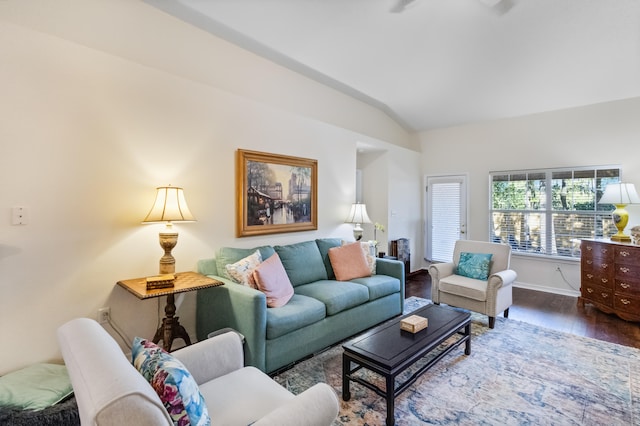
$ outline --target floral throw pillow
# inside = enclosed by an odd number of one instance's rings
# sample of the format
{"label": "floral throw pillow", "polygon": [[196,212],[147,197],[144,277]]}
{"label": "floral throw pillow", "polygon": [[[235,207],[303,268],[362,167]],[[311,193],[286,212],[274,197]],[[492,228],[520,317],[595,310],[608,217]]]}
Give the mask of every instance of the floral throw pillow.
{"label": "floral throw pillow", "polygon": [[151,385],[158,395],[173,421],[174,425],[179,426],[195,425],[200,426],[209,426],[211,422],[205,402],[194,379],[182,363],[164,350],[148,340],[136,337],[133,344],[132,351],[133,364]]}
{"label": "floral throw pillow", "polygon": [[490,263],[492,258],[492,254],[486,254],[462,252],[460,258],[457,269],[457,274],[463,276],[470,278],[482,280],[487,280],[490,268]]}
{"label": "floral throw pillow", "polygon": [[257,289],[253,276],[253,272],[262,262],[262,257],[260,251],[256,250],[254,253],[232,264],[227,264],[225,267],[228,274],[234,282]]}

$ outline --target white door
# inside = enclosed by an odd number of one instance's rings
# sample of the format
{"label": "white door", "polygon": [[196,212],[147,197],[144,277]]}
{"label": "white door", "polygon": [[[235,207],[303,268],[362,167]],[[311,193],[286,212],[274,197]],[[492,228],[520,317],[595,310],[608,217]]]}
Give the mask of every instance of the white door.
{"label": "white door", "polygon": [[425,259],[432,262],[444,262],[451,261],[455,242],[459,239],[466,239],[466,223],[467,219],[466,202],[466,176],[461,175],[457,176],[434,176],[426,178],[426,195]]}

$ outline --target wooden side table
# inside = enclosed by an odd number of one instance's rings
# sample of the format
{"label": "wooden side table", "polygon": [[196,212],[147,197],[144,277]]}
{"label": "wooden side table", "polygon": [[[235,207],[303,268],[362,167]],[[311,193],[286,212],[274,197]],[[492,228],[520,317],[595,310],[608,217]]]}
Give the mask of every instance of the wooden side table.
{"label": "wooden side table", "polygon": [[153,342],[157,344],[161,339],[163,342],[163,349],[170,351],[174,339],[178,338],[182,338],[187,345],[191,345],[191,341],[185,329],[179,322],[179,317],[174,316],[176,311],[175,300],[175,294],[222,285],[223,282],[216,280],[194,272],[182,272],[176,274],[176,278],[173,287],[159,289],[147,290],[146,285],[146,277],[119,281],[116,283],[137,297],[142,300],[156,297],[167,296],[167,303],[165,307],[165,318],[163,318],[162,323],[154,335]]}

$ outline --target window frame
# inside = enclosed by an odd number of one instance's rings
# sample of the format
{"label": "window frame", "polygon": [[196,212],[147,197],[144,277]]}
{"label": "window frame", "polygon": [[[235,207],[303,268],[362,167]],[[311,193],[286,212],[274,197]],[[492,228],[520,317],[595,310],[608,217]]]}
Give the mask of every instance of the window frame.
{"label": "window frame", "polygon": [[[488,219],[489,241],[506,243],[512,245],[512,255],[569,260],[580,260],[580,240],[588,238],[603,238],[615,229],[611,216],[614,206],[598,203],[606,185],[622,181],[622,168],[618,165],[587,166],[495,171],[489,172],[488,181],[489,189],[488,193],[489,211]],[[507,182],[501,188],[504,192],[499,200],[495,200],[494,191],[497,182]],[[567,202],[567,191],[562,191],[565,181],[569,181],[571,200]],[[538,185],[538,198],[530,196],[536,184]],[[496,226],[497,219],[507,224]],[[585,182],[590,189],[585,191]],[[498,206],[499,201],[504,205]]]}

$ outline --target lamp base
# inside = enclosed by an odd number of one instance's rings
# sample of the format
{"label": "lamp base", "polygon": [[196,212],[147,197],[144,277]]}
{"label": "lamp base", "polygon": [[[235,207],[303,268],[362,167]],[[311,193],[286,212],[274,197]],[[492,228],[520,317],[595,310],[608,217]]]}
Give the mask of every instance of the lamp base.
{"label": "lamp base", "polygon": [[622,235],[616,234],[612,236],[609,238],[613,241],[620,242],[631,242],[631,237],[627,235],[621,234]]}
{"label": "lamp base", "polygon": [[175,273],[175,258],[171,255],[171,250],[176,246],[178,237],[178,233],[171,233],[161,232],[159,235],[160,246],[164,249],[165,253],[161,258],[159,262],[159,274],[171,274]]}

